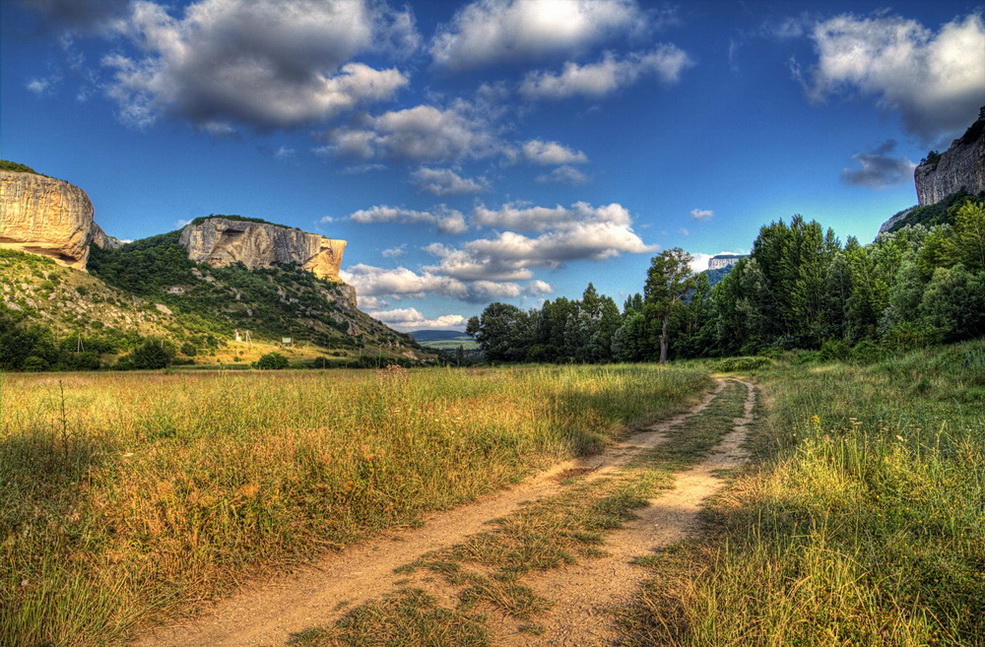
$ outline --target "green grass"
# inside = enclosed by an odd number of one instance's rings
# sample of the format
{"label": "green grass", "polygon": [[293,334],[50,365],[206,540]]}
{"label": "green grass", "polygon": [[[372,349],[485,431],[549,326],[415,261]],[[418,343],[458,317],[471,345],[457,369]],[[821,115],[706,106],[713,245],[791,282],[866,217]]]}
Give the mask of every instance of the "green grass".
{"label": "green grass", "polygon": [[628,428],[685,408],[710,381],[701,370],[610,366],[474,370],[297,372],[257,373],[4,375],[0,389],[0,644],[78,646],[118,644],[147,623],[182,612],[190,603],[223,595],[251,573],[306,561],[327,550],[338,549],[390,527],[416,524],[426,511],[456,506],[558,460],[597,451]]}
{"label": "green grass", "polygon": [[809,369],[780,366],[757,375],[767,396],[767,428],[757,444],[763,463],[735,482],[710,511],[711,537],[682,546],[647,566],[656,569],[627,624],[631,645],[985,645],[985,399],[985,341],[919,352],[866,367],[830,364]]}

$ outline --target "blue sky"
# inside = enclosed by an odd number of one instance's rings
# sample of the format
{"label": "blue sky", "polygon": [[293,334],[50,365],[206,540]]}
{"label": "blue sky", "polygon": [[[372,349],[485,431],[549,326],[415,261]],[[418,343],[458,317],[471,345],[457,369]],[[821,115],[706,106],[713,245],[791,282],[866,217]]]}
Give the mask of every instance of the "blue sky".
{"label": "blue sky", "polygon": [[343,276],[358,289],[361,308],[400,330],[458,327],[492,300],[536,308],[545,298],[578,297],[589,282],[618,301],[641,289],[650,258],[664,248],[683,247],[703,266],[708,254],[748,251],[761,225],[799,213],[867,243],[887,217],[916,203],[911,170],[930,149],[942,150],[974,120],[985,101],[985,30],[982,5],[971,2],[652,2],[632,0],[479,0],[475,2],[351,0],[0,0],[0,156],[78,185],[91,196],[99,225],[110,235],[131,240],[173,230],[194,217],[219,213],[257,217],[348,241]]}

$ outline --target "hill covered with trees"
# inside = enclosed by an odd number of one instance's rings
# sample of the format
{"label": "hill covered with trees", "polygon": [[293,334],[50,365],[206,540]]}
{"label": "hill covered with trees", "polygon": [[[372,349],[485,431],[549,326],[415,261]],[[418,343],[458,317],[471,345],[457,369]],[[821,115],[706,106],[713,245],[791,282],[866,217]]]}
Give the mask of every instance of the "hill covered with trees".
{"label": "hill covered with trees", "polygon": [[241,266],[217,267],[191,261],[178,241],[177,231],[109,249],[90,247],[89,274],[57,265],[46,257],[10,250],[0,250],[0,356],[0,370],[82,370],[113,366],[120,368],[158,368],[172,363],[205,364],[252,361],[252,348],[269,350],[289,345],[297,359],[318,366],[394,363],[411,364],[434,357],[410,337],[395,331],[358,310],[350,287],[324,280],[294,266],[249,270]]}

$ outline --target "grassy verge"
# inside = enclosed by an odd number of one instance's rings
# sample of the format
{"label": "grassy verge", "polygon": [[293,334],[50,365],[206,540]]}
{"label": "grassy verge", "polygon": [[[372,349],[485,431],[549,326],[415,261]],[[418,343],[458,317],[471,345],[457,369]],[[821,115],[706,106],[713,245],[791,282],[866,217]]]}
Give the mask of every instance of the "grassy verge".
{"label": "grassy verge", "polygon": [[[705,456],[732,427],[732,420],[742,415],[745,387],[731,381],[704,411],[667,430],[668,440],[658,449],[644,452],[612,476],[593,480],[574,478],[566,482],[562,493],[531,503],[495,523],[493,529],[476,535],[457,545],[431,553],[397,571],[407,578],[405,588],[393,596],[359,606],[335,625],[311,628],[295,635],[289,644],[295,647],[381,647],[393,645],[427,645],[431,647],[486,647],[494,643],[486,627],[493,615],[528,623],[519,630],[538,635],[545,629],[536,622],[539,614],[552,607],[552,600],[539,594],[524,583],[529,574],[559,568],[605,555],[605,536],[635,517],[633,511],[659,495],[659,491],[673,486],[673,472],[685,469]],[[468,628],[467,637],[456,632],[461,628]]]}
{"label": "grassy verge", "polygon": [[831,364],[813,368],[774,368],[757,375],[767,398],[767,429],[758,446],[764,460],[757,469],[737,480],[710,512],[713,538],[677,547],[656,565],[653,577],[627,624],[631,645],[985,645],[985,391],[985,341],[915,353],[865,367]]}
{"label": "grassy verge", "polygon": [[238,581],[261,568],[281,567],[354,542],[384,528],[415,523],[425,511],[455,506],[511,482],[552,461],[595,451],[625,428],[685,407],[710,382],[702,371],[648,367],[587,367],[454,371],[287,372],[276,374],[89,374],[2,376],[0,398],[0,644],[59,647],[119,644],[139,626],[227,592]]}

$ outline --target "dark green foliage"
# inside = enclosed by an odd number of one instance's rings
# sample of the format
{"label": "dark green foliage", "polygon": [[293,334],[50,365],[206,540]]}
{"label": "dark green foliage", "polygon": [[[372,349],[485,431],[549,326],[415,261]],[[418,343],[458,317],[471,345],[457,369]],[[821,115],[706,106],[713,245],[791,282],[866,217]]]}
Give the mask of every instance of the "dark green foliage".
{"label": "dark green foliage", "polygon": [[[912,207],[903,219],[893,224],[887,233],[893,233],[910,226],[923,225],[928,228],[937,225],[953,223],[958,210],[966,204],[985,199],[985,192],[981,193],[976,196],[970,194],[963,190],[949,196],[940,202],[931,205]],[[897,216],[906,212],[898,212]]]}
{"label": "dark green foliage", "polygon": [[105,329],[99,334],[73,334],[56,341],[54,333],[47,326],[29,323],[23,316],[0,312],[0,370],[17,371],[65,370],[73,371],[97,370],[102,367],[100,354],[116,352],[133,346],[139,339],[135,334],[128,336],[120,334],[113,329]]}
{"label": "dark green foliage", "polygon": [[730,273],[734,266],[731,266],[713,269],[709,269],[702,272],[699,274],[706,276],[710,286],[713,287],[719,283]]}
{"label": "dark green foliage", "polygon": [[618,358],[613,350],[619,330],[623,323],[618,307],[610,297],[599,294],[590,282],[580,301],[562,297],[544,303],[541,309],[527,312],[508,304],[493,303],[484,310],[481,316],[470,319],[466,332],[475,338],[488,361],[559,363],[604,363]]}
{"label": "dark green foliage", "polygon": [[[92,246],[89,263],[90,273],[112,285],[164,304],[177,314],[187,329],[214,338],[231,338],[235,329],[250,330],[255,339],[278,339],[289,336],[300,342],[310,342],[323,347],[354,348],[361,342],[351,332],[354,323],[364,338],[376,342],[420,349],[411,337],[393,331],[351,307],[342,299],[339,287],[293,265],[264,269],[249,270],[241,265],[218,268],[188,260],[185,248],[179,242],[180,232],[172,232],[125,245],[115,251]],[[237,220],[258,221],[235,216]]]}
{"label": "dark green foliage", "polygon": [[[891,354],[945,342],[953,342],[985,336],[985,203],[952,198],[948,223],[929,229],[919,225],[883,235],[866,247],[850,236],[843,248],[833,232],[795,215],[788,225],[781,220],[762,228],[749,257],[741,259],[714,288],[707,274],[691,275],[683,250],[668,250],[652,260],[643,293],[629,297],[620,316],[608,297],[599,297],[591,284],[579,302],[562,298],[545,302],[541,310],[526,313],[502,304],[483,315],[497,315],[486,321],[475,317],[472,330],[504,342],[512,361],[566,362],[619,361],[649,361],[729,355],[785,355],[796,363],[844,361],[871,363]],[[504,358],[492,343],[494,360]]]}
{"label": "dark green foliage", "polygon": [[148,339],[135,349],[128,357],[120,361],[128,360],[124,365],[136,369],[161,369],[171,365],[175,358],[176,352],[173,344],[164,340],[156,339]]}
{"label": "dark green foliage", "polygon": [[262,355],[255,364],[255,368],[266,370],[278,370],[288,368],[289,364],[287,357],[275,352]]}
{"label": "dark green foliage", "polygon": [[920,165],[930,165],[936,167],[939,162],[941,158],[941,154],[937,151],[932,150],[921,160]]}
{"label": "dark green foliage", "polygon": [[533,332],[530,314],[514,306],[496,302],[486,307],[480,317],[472,317],[468,322],[466,333],[474,337],[485,353],[488,360],[495,361],[520,362],[526,359],[528,349],[533,338]]}
{"label": "dark green foliage", "polygon": [[696,288],[696,278],[689,268],[692,257],[680,248],[674,248],[660,253],[652,259],[644,287],[645,314],[660,320],[661,326],[659,336],[659,362],[664,362],[668,359],[670,336],[669,326],[671,317],[675,309],[683,300],[686,294]]}
{"label": "dark green foliage", "polygon": [[133,242],[116,249],[104,249],[92,245],[87,268],[91,273],[118,288],[143,296],[155,295],[165,287],[197,283],[197,279],[192,271],[197,264],[188,259],[186,250],[179,242],[179,232],[171,232]]}
{"label": "dark green foliage", "polygon": [[20,323],[14,316],[0,314],[0,369],[13,371],[28,370],[44,370],[58,362],[59,356],[51,331],[41,326]]}

